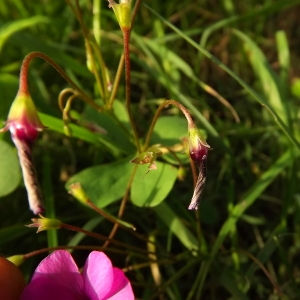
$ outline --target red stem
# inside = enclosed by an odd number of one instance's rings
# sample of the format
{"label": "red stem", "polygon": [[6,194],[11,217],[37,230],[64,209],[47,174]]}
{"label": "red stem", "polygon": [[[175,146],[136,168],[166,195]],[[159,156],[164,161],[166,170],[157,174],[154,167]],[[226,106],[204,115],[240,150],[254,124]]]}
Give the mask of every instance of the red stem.
{"label": "red stem", "polygon": [[82,228],[67,224],[63,223],[62,223],[60,228],[62,228],[78,232],[81,232],[87,235],[100,240],[108,241],[113,244],[123,247],[126,249],[131,249],[129,250],[136,251],[142,253],[150,253],[147,251],[134,246],[120,242],[116,240],[109,238],[106,237],[100,234],[99,234],[82,229]]}
{"label": "red stem", "polygon": [[191,116],[188,111],[183,105],[178,102],[174,100],[166,100],[159,106],[153,118],[152,122],[148,131],[144,146],[143,147],[143,151],[146,151],[149,145],[150,139],[153,132],[154,127],[160,114],[164,107],[165,107],[171,104],[179,108],[182,112],[186,118],[188,123],[188,127],[189,129],[196,128],[196,127]]}
{"label": "red stem", "polygon": [[27,95],[29,95],[27,79],[29,65],[33,57],[32,58],[31,54],[30,54],[26,56],[23,61],[22,64],[20,72],[19,85],[19,92],[23,93]]}
{"label": "red stem", "polygon": [[29,94],[28,89],[27,79],[28,75],[28,70],[29,64],[33,58],[39,57],[47,62],[66,80],[73,88],[79,92],[81,99],[82,99],[87,103],[97,110],[101,112],[103,109],[90,98],[81,88],[77,86],[75,82],[73,82],[62,68],[49,57],[46,55],[40,52],[30,52],[24,59],[21,67],[20,74],[19,92],[22,92],[26,94]]}
{"label": "red stem", "polygon": [[130,79],[130,70],[131,72],[130,63],[130,52],[129,48],[130,34],[130,28],[122,28],[124,45],[124,50],[125,70],[125,83],[126,89],[125,87],[126,97],[126,106],[130,121],[133,132],[136,145],[137,149],[140,154],[141,151],[140,146],[139,139],[135,123],[132,115],[131,108],[131,100]]}

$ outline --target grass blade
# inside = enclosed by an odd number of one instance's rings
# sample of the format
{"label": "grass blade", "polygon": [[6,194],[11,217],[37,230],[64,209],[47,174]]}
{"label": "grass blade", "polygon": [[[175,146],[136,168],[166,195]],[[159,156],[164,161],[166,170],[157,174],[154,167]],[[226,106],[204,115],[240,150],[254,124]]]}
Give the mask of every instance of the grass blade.
{"label": "grass blade", "polygon": [[160,15],[148,6],[149,5],[144,4],[152,13],[160,19],[168,26],[188,42],[204,55],[215,63],[223,70],[226,72],[233,78],[255,99],[262,105],[267,108],[269,112],[273,115],[275,122],[277,122],[279,126],[286,135],[295,146],[300,150],[300,145],[299,141],[295,138],[286,125],[277,113],[268,105],[267,101],[263,98],[257,93],[244,81],[230,69],[224,64],[209,52],[199,45],[189,37],[187,36],[180,30]]}

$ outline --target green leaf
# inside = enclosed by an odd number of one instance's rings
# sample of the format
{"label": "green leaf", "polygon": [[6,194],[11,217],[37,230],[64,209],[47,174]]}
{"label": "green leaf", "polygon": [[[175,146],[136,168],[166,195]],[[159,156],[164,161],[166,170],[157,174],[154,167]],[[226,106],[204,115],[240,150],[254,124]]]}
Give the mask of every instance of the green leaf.
{"label": "green leaf", "polygon": [[19,82],[18,77],[10,74],[9,74],[4,73],[0,74],[0,87],[1,95],[0,116],[0,121],[2,121],[6,120],[11,104],[13,101],[17,93]]}
{"label": "green leaf", "polygon": [[[72,132],[72,136],[83,140],[90,143],[97,144],[100,140],[101,142],[101,135],[98,135],[86,129],[74,124],[70,124],[71,132]],[[52,116],[46,114],[40,113],[38,113],[39,116],[44,126],[54,131],[64,134],[64,124],[62,120]]]}
{"label": "green leaf", "polygon": [[[175,69],[175,68],[181,71],[188,76],[192,76],[193,75],[193,71],[192,67],[187,64],[184,59],[183,59],[175,52],[166,47],[166,45],[156,40],[153,40],[148,38],[144,38],[145,43],[155,54],[160,56],[163,62],[167,61],[170,66]],[[171,70],[167,70],[165,71],[169,71]]]}
{"label": "green leaf", "polygon": [[41,16],[36,16],[29,18],[20,20],[16,20],[14,21],[1,26],[0,31],[0,52],[2,48],[7,39],[13,34],[27,27],[33,26],[39,23],[42,23],[49,22],[49,19],[45,17]]}
{"label": "green leaf", "polygon": [[[188,108],[191,112],[201,123],[204,128],[208,133],[210,138],[210,142],[213,142],[213,145],[217,145],[225,151],[230,151],[225,143],[216,130],[208,121],[199,110],[186,95],[183,94],[178,86],[178,85],[172,83],[166,75],[161,69],[161,68],[156,60],[151,60],[151,64],[154,63],[157,69],[150,67],[147,63],[142,60],[138,60],[137,63],[141,64],[146,71],[150,74],[166,88],[168,89],[171,94],[176,95],[176,99]],[[151,56],[153,54],[146,48],[148,47],[143,47],[143,40],[137,35],[133,33],[133,37],[138,45],[141,46],[147,57]],[[144,6],[148,7],[145,3]],[[154,15],[156,13],[153,11]]]}
{"label": "green leaf", "polygon": [[[106,113],[99,113],[89,106],[86,109],[83,116],[83,119],[89,122],[93,122],[107,131],[107,135],[101,135],[101,140],[105,142],[107,146],[120,152],[127,154],[133,153],[135,150],[134,144],[129,139],[130,134],[128,130],[128,120],[126,117],[124,110],[119,102],[114,108],[115,114],[120,113],[120,119],[117,120],[113,115]],[[119,115],[116,116],[119,118]]]}
{"label": "green leaf", "polygon": [[66,183],[66,187],[69,191],[69,186],[73,183],[79,182],[91,201],[97,205],[97,206],[102,208],[120,199],[124,194],[134,167],[135,166],[130,163],[128,158],[122,160],[111,163],[98,166],[91,167],[84,170],[71,177],[70,180]]}
{"label": "green leaf", "polygon": [[276,40],[278,52],[278,58],[280,66],[280,73],[281,77],[282,85],[284,84],[284,86],[288,83],[288,79],[290,67],[290,54],[289,47],[288,38],[284,30],[280,30],[276,32]]}
{"label": "green leaf", "polygon": [[[176,144],[181,143],[181,138],[188,136],[187,125],[186,119],[181,117],[175,116],[164,116],[159,118],[156,124],[151,138],[150,145],[158,144],[162,144],[164,146],[172,146]],[[179,164],[172,154],[167,154],[162,157],[168,162],[175,164]],[[188,156],[184,153],[176,153],[176,154],[182,163],[188,163]]]}
{"label": "green leaf", "polygon": [[19,161],[15,149],[8,144],[4,141],[0,140],[0,158],[1,156],[0,163],[0,197],[7,195],[14,191],[18,186],[20,182],[21,176]]}
{"label": "green leaf", "polygon": [[154,131],[151,140],[151,144],[157,144],[157,143],[161,144],[165,146],[171,146],[175,144],[180,143],[180,138],[186,137],[188,136],[188,132],[187,123],[186,119],[176,116],[164,116],[159,118],[154,128]]}
{"label": "green leaf", "polygon": [[164,202],[154,208],[158,216],[181,242],[186,248],[192,251],[193,250],[198,250],[198,241],[197,239],[189,230],[183,223],[181,220],[169,206]]}
{"label": "green leaf", "polygon": [[[191,45],[204,55],[211,60],[238,82],[241,86],[261,104],[264,105],[273,116],[275,120],[286,135],[295,146],[300,150],[300,142],[296,138],[282,119],[274,109],[270,106],[269,106],[267,101],[257,93],[240,77],[213,55],[190,38],[184,34],[181,30],[176,27],[160,15],[150,7],[148,5],[144,4],[147,8],[149,10],[169,27],[188,42]],[[194,106],[186,102],[185,98],[179,97],[181,93],[177,93],[179,99],[196,115],[206,129],[213,137],[217,138],[218,134],[212,126],[207,121],[201,114],[197,114],[194,111],[195,108],[189,106]],[[294,3],[298,1],[292,2]]]}
{"label": "green leaf", "polygon": [[[283,235],[288,232],[288,231],[284,224],[279,224],[269,235],[269,237],[262,247],[256,255],[256,259],[260,261],[263,265],[264,264],[269,260],[271,256],[278,247],[279,241],[279,239],[282,239],[287,236]],[[249,284],[252,282],[255,272],[259,267],[256,262],[252,262],[251,266],[248,269],[245,273],[245,276],[249,282],[245,286],[244,292],[246,292],[249,290],[250,286]]]}
{"label": "green leaf", "polygon": [[229,269],[225,269],[222,273],[222,274],[220,278],[220,282],[227,291],[231,293],[232,297],[231,299],[242,300],[249,300],[249,298],[239,289],[239,285],[237,284],[235,279],[233,275],[230,274],[230,270]]}
{"label": "green leaf", "polygon": [[300,98],[300,78],[296,78],[298,77],[294,78],[291,86],[291,91],[294,96],[298,98]]}
{"label": "green leaf", "polygon": [[248,208],[253,205],[260,195],[283,170],[294,162],[295,159],[299,156],[299,152],[297,152],[293,149],[285,152],[278,160],[274,162],[272,166],[260,176],[260,177],[248,190],[244,195],[241,201],[234,206],[230,214],[220,230],[217,238],[214,243],[210,253],[210,259],[203,266],[201,270],[201,279],[199,285],[199,290],[201,291],[210,266],[215,258],[216,255],[225,239],[237,222]]}
{"label": "green leaf", "polygon": [[[42,39],[37,35],[31,35],[27,33],[18,33],[12,36],[10,40],[10,44],[20,48],[27,52],[37,51],[42,52],[46,54],[58,64],[66,70],[69,70],[75,74],[82,76],[85,78],[92,78],[92,74],[88,70],[85,64],[80,63],[75,57],[74,53],[66,54],[65,49],[62,50],[64,44],[61,45],[62,48],[58,48],[57,45],[48,42]],[[80,87],[80,82],[78,82],[77,78],[71,78],[77,83]]]}
{"label": "green leaf", "polygon": [[245,34],[238,30],[233,30],[234,34],[242,40],[245,44],[245,48],[248,54],[250,62],[261,84],[269,104],[277,113],[283,120],[287,124],[288,124],[286,108],[283,100],[282,93],[280,89],[279,79],[277,75],[272,69],[265,56],[263,52],[252,39]]}
{"label": "green leaf", "polygon": [[144,207],[152,207],[157,205],[161,203],[167,196],[171,190],[176,180],[177,176],[177,168],[170,165],[159,162],[157,162],[157,170],[151,171],[147,174],[147,166],[139,166],[135,177],[132,184],[131,193],[132,202],[137,206]]}

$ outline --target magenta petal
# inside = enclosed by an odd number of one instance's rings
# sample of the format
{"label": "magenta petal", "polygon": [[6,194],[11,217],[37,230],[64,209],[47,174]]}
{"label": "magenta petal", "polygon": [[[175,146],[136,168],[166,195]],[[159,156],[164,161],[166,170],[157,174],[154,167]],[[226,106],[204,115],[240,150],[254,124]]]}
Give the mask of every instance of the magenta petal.
{"label": "magenta petal", "polygon": [[[36,272],[44,274],[50,273],[48,274],[67,272],[74,272],[79,274],[79,272],[78,268],[71,255],[68,251],[62,250],[57,250],[52,253],[42,260],[35,271]],[[33,279],[37,276],[39,275],[35,273]]]}
{"label": "magenta petal", "polygon": [[31,283],[40,278],[45,278],[50,279],[54,282],[56,282],[61,285],[64,285],[70,289],[74,290],[75,293],[84,295],[83,288],[83,280],[81,275],[76,264],[73,259],[70,253],[64,250],[59,250],[52,253],[45,258],[39,265],[35,271]]}
{"label": "magenta petal", "polygon": [[83,275],[85,293],[90,300],[98,300],[107,299],[106,295],[109,293],[112,287],[114,274],[112,265],[109,259],[104,253],[96,251],[90,252],[90,254],[85,264]]}
{"label": "magenta petal", "polygon": [[21,296],[20,300],[54,300],[52,299],[59,300],[85,300],[84,295],[78,293],[71,288],[70,288],[64,283],[61,284],[48,278],[44,277],[45,278],[38,278],[30,282],[25,288]]}
{"label": "magenta petal", "polygon": [[132,288],[130,282],[125,275],[122,270],[118,269],[119,268],[115,268],[113,269],[114,273],[114,280],[113,285],[111,290],[107,296],[107,300],[135,300]]}

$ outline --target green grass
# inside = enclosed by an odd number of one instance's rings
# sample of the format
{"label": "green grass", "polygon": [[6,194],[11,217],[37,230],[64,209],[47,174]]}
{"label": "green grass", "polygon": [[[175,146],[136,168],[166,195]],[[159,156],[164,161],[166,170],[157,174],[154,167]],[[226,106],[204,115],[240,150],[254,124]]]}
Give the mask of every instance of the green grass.
{"label": "green grass", "polygon": [[[136,143],[126,108],[124,72],[118,73],[123,47],[122,33],[113,14],[106,1],[80,1],[83,26],[75,16],[75,1],[55,1],[28,3],[6,0],[0,2],[0,119],[4,122],[18,87],[18,73],[23,59],[31,50],[44,52],[63,68],[69,77],[96,103],[103,106],[105,111],[99,113],[78,98],[71,102],[69,136],[65,135],[64,119],[57,102],[61,90],[71,87],[50,65],[39,59],[32,60],[28,78],[31,95],[39,111],[42,122],[48,127],[34,144],[33,155],[46,206],[45,215],[108,237],[114,225],[91,209],[77,202],[68,192],[71,183],[80,182],[90,200],[109,214],[124,220],[113,239],[127,244],[128,248],[111,243],[103,249],[117,266],[124,269],[133,286],[137,299],[298,299],[300,294],[299,281],[300,222],[299,155],[300,146],[299,125],[299,68],[300,44],[297,31],[300,1],[269,1],[265,4],[254,1],[165,1],[140,1],[131,36],[131,109],[142,146],[156,110],[164,99],[175,99],[188,109],[196,124],[207,136],[207,142],[213,148],[208,155],[207,179],[199,210],[195,212],[187,209],[193,193],[193,175],[181,138],[188,135],[185,118],[176,107],[164,107],[152,134],[151,145],[159,143],[177,153],[175,158],[170,151],[158,156],[157,168],[146,175],[147,167],[129,163],[137,156]],[[32,215],[28,208],[26,192],[16,162],[16,154],[8,132],[1,137],[0,225],[0,252],[7,257],[57,245],[86,246],[86,250],[71,250],[81,266],[91,248],[99,249],[104,243],[78,233],[61,230],[38,233],[23,226],[30,223]],[[20,267],[27,281],[45,253],[29,259]],[[94,74],[87,68],[84,34],[93,49]],[[131,223],[136,227],[136,232],[126,229]],[[107,86],[114,83],[115,96]],[[179,172],[184,168],[184,179],[180,181]],[[113,109],[108,109],[110,100],[114,100]],[[65,105],[70,94],[63,98]]]}

